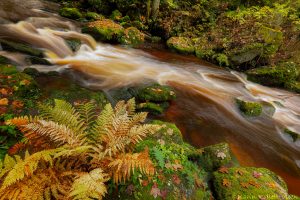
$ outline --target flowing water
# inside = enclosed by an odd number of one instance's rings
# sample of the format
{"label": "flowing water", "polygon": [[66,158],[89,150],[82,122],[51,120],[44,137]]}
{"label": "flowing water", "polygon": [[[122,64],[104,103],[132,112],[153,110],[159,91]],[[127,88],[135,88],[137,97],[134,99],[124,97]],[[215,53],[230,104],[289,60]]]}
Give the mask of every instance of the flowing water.
{"label": "flowing water", "polygon": [[[178,98],[171,106],[167,112],[162,118],[175,123],[180,127],[186,140],[195,146],[200,147],[225,141],[229,143],[232,150],[242,165],[246,166],[267,167],[282,176],[288,184],[290,192],[299,195],[300,177],[300,141],[293,142],[291,137],[285,134],[283,130],[287,128],[296,132],[300,132],[300,96],[283,90],[261,86],[248,81],[243,74],[237,72],[225,70],[208,64],[193,57],[177,55],[163,51],[153,50],[137,50],[97,43],[89,36],[80,34],[74,24],[48,12],[56,6],[33,0],[20,4],[21,0],[10,0],[0,3],[0,38],[7,38],[24,42],[45,50],[47,58],[55,66],[34,66],[40,70],[48,71],[52,70],[65,71],[63,70],[73,71],[77,80],[87,88],[99,89],[109,92],[112,88],[127,87],[142,84],[149,81],[156,81],[160,83],[173,86],[177,90]],[[265,105],[262,116],[255,118],[246,118],[239,113],[234,98],[240,98],[260,102]],[[72,52],[64,42],[64,38],[79,38],[84,44],[76,53]],[[0,51],[0,55],[4,55],[23,65],[24,55],[16,53],[11,53]]]}

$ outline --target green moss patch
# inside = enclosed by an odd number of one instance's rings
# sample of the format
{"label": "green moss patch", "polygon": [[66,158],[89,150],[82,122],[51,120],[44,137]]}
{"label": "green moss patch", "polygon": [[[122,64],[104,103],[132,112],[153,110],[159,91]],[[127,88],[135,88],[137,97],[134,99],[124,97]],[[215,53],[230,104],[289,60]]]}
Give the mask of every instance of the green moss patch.
{"label": "green moss patch", "polygon": [[59,14],[63,17],[64,17],[76,20],[82,18],[82,14],[80,12],[77,8],[70,8],[66,7],[61,9],[60,8]]}
{"label": "green moss patch", "polygon": [[241,199],[288,199],[287,187],[283,180],[275,174],[267,169],[261,168],[245,168],[239,167],[237,168],[224,168],[217,171],[213,173],[214,177],[214,181],[213,182],[218,199],[226,200]]}
{"label": "green moss patch", "polygon": [[39,57],[43,57],[43,51],[39,49],[32,47],[26,44],[14,42],[13,41],[3,40],[1,38],[0,43],[1,45],[3,50],[7,51],[18,52],[26,54],[33,56]]}
{"label": "green moss patch", "polygon": [[171,49],[176,51],[180,53],[187,54],[192,54],[196,51],[195,50],[192,40],[188,38],[184,37],[171,37],[167,42],[167,46]]}
{"label": "green moss patch", "polygon": [[171,87],[167,86],[162,86],[157,84],[153,84],[153,85],[148,86],[140,89],[137,91],[136,98],[141,101],[148,101],[157,102],[170,101],[176,99],[176,95],[174,90]]}
{"label": "green moss patch", "polygon": [[132,27],[128,27],[130,28],[125,29],[124,34],[120,39],[120,43],[126,45],[132,46],[134,47],[139,45],[143,43],[144,41],[144,34],[137,29],[138,28]]}
{"label": "green moss patch", "polygon": [[236,99],[236,102],[241,112],[247,116],[251,116],[253,117],[261,115],[263,108],[263,107],[260,103],[247,101],[242,100],[238,99]]}

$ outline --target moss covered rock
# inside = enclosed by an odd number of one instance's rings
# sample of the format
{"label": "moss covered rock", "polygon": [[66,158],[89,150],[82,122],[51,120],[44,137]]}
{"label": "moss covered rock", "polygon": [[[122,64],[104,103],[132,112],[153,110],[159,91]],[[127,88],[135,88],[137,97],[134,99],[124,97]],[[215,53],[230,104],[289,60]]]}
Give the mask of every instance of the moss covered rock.
{"label": "moss covered rock", "polygon": [[95,12],[88,12],[85,14],[85,18],[88,20],[92,21],[99,20],[103,20],[105,17],[102,15]]}
{"label": "moss covered rock", "polygon": [[159,102],[170,101],[175,99],[176,97],[175,91],[170,87],[168,86],[162,86],[158,84],[154,84],[140,89],[137,91],[136,98],[141,101],[146,101]]}
{"label": "moss covered rock", "polygon": [[114,10],[110,16],[110,19],[117,21],[121,19],[122,17],[122,13],[118,10]]}
{"label": "moss covered rock", "polygon": [[236,99],[236,102],[241,112],[247,116],[251,116],[253,117],[261,115],[263,108],[263,106],[259,103],[255,102],[245,101],[240,99]]}
{"label": "moss covered rock", "polygon": [[39,49],[32,47],[26,44],[10,41],[1,39],[0,42],[1,45],[3,50],[7,51],[18,52],[26,54],[33,56],[39,57],[43,57],[43,51]]}
{"label": "moss covered rock", "polygon": [[13,62],[11,60],[5,57],[0,55],[0,65],[2,65],[11,64]]}
{"label": "moss covered rock", "polygon": [[92,22],[88,23],[82,30],[82,32],[87,33],[92,35],[95,39],[103,41],[117,42],[124,34],[124,28],[120,25],[111,20],[107,19],[102,19],[104,20],[99,20]]}
{"label": "moss covered rock", "polygon": [[218,199],[226,200],[241,199],[283,199],[281,200],[288,199],[287,187],[284,181],[278,176],[272,172],[267,169],[261,168],[246,168],[239,167],[235,168],[224,168],[217,171],[213,173],[214,177],[213,183],[217,194]]}
{"label": "moss covered rock", "polygon": [[300,134],[293,131],[287,128],[283,131],[290,136],[292,138],[293,142],[295,142],[300,138]]}
{"label": "moss covered rock", "polygon": [[180,53],[187,54],[192,54],[196,51],[195,50],[192,40],[188,38],[184,37],[171,37],[167,42],[167,46],[171,49],[176,51]]}
{"label": "moss covered rock", "polygon": [[142,111],[148,112],[152,114],[157,115],[163,114],[165,110],[169,107],[169,103],[167,102],[158,103],[148,102],[144,102],[146,103],[141,103],[137,105],[137,110]]}
{"label": "moss covered rock", "polygon": [[132,27],[128,27],[130,28],[125,29],[124,34],[120,39],[120,43],[123,44],[133,46],[137,46],[143,43],[144,43],[144,38],[145,38],[144,34],[137,29],[138,28]]}
{"label": "moss covered rock", "polygon": [[64,17],[76,20],[82,18],[82,14],[80,12],[77,8],[70,8],[66,7],[61,9],[60,8],[59,14],[63,17]]}
{"label": "moss covered rock", "polygon": [[285,84],[285,88],[286,88],[291,91],[298,93],[300,93],[300,82],[298,81],[290,81]]}
{"label": "moss covered rock", "polygon": [[161,139],[168,143],[173,143],[182,144],[184,143],[183,138],[181,132],[175,124],[161,121],[159,120],[155,120],[150,123],[152,124],[161,125],[162,128],[156,133],[152,136],[149,137],[159,140],[157,139]]}
{"label": "moss covered rock", "polygon": [[18,71],[16,67],[12,65],[0,65],[0,74],[5,75],[11,75],[17,73]]}
{"label": "moss covered rock", "polygon": [[78,50],[79,50],[79,49],[81,45],[81,40],[73,38],[69,39],[66,39],[65,41],[72,51],[75,52]]}
{"label": "moss covered rock", "polygon": [[275,86],[282,87],[287,83],[293,81],[294,81],[298,78],[299,74],[299,72],[296,64],[292,62],[285,62],[287,63],[282,63],[275,66],[263,67],[250,70],[246,72],[248,80],[269,86]]}
{"label": "moss covered rock", "polygon": [[34,56],[27,56],[25,59],[28,64],[31,65],[52,65],[49,61],[43,58],[38,57]]}
{"label": "moss covered rock", "polygon": [[211,172],[216,170],[217,169],[222,166],[233,164],[231,153],[229,146],[227,143],[222,143],[214,145],[213,145],[196,150],[198,151],[194,151],[189,155],[190,159],[196,161],[198,165],[206,170]]}

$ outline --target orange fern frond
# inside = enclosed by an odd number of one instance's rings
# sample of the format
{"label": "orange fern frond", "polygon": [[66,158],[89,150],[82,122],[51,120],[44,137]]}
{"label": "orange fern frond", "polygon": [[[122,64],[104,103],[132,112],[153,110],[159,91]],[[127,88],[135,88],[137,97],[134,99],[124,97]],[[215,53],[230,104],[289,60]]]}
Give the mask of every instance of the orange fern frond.
{"label": "orange fern frond", "polygon": [[17,127],[22,127],[20,126],[26,125],[30,122],[29,118],[26,116],[22,117],[17,117],[6,121],[6,124],[9,125],[13,125]]}
{"label": "orange fern frond", "polygon": [[148,148],[147,150],[146,148],[143,152],[139,153],[133,153],[135,154],[130,153],[126,154],[122,154],[120,155],[109,164],[110,170],[112,173],[113,179],[116,184],[117,184],[123,181],[129,180],[132,174],[137,170],[146,175],[150,176],[154,175],[155,171],[155,168],[149,156]]}

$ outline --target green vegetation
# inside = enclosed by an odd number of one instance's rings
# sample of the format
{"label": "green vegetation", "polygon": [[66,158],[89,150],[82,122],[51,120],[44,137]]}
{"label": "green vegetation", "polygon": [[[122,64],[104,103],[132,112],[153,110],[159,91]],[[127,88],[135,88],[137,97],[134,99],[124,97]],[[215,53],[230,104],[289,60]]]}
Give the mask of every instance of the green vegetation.
{"label": "green vegetation", "polygon": [[79,19],[82,18],[82,14],[80,12],[77,8],[62,8],[59,12],[60,15],[67,18],[73,19],[77,20],[75,19]]}
{"label": "green vegetation", "polygon": [[286,128],[284,131],[284,132],[290,136],[292,138],[293,142],[295,142],[300,138],[300,134],[296,133],[297,132],[291,131],[291,130]]}
{"label": "green vegetation", "polygon": [[174,50],[180,53],[187,54],[193,54],[195,50],[195,49],[192,42],[189,38],[183,37],[171,37],[167,42],[167,44],[169,48]]}
{"label": "green vegetation", "polygon": [[241,112],[247,116],[253,117],[261,115],[263,108],[261,104],[256,102],[251,102],[238,99],[236,99],[236,102]]}
{"label": "green vegetation", "polygon": [[140,32],[137,28],[133,27],[128,27],[130,28],[125,29],[124,34],[119,40],[121,44],[129,45],[130,46],[135,47],[139,45],[144,43],[144,34]]}

